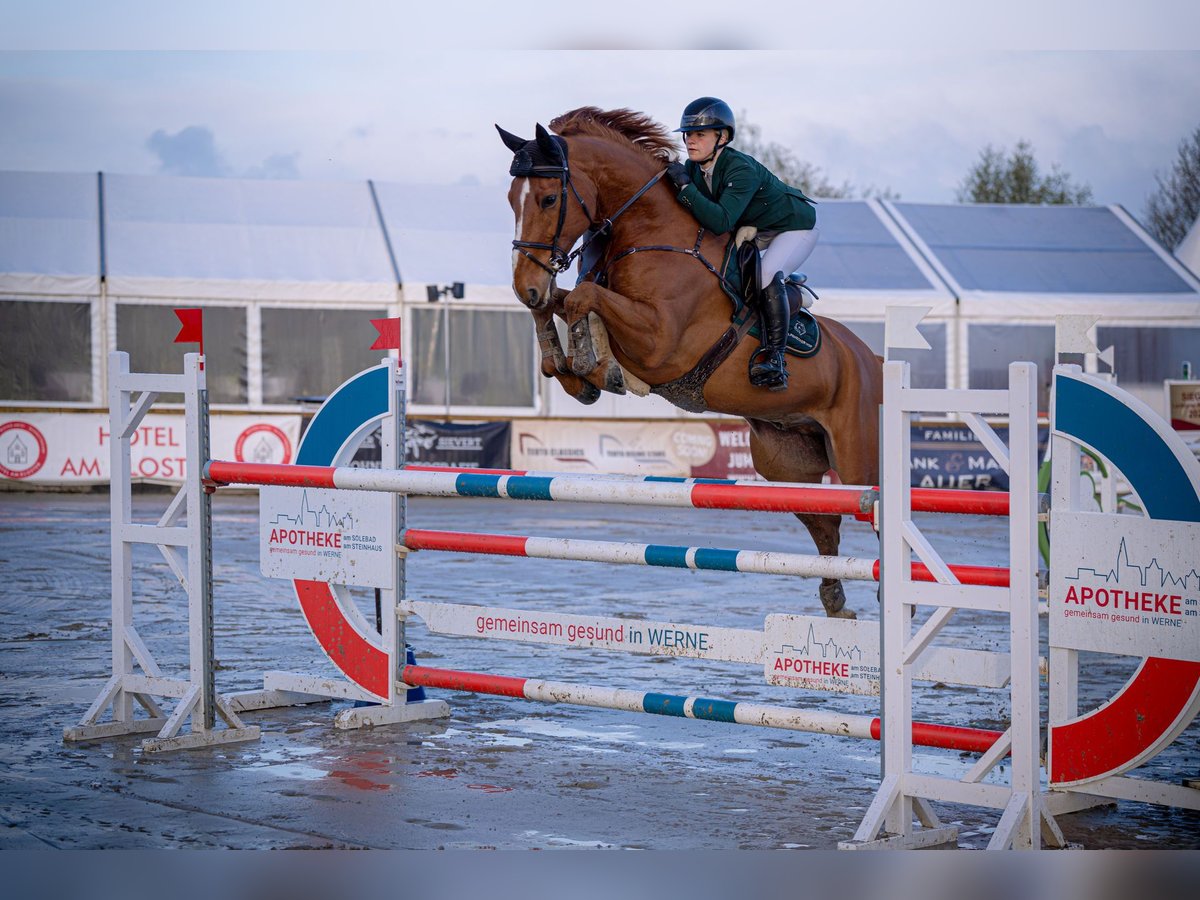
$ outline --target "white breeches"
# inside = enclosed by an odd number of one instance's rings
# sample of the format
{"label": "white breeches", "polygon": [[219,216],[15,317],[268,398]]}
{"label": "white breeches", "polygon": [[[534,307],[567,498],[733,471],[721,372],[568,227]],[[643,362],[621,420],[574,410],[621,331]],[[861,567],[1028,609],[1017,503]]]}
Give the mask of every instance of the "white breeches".
{"label": "white breeches", "polygon": [[813,251],[819,237],[818,227],[808,230],[783,231],[773,238],[766,250],[762,251],[761,268],[764,285],[770,281],[776,273],[782,271],[785,276],[797,271]]}

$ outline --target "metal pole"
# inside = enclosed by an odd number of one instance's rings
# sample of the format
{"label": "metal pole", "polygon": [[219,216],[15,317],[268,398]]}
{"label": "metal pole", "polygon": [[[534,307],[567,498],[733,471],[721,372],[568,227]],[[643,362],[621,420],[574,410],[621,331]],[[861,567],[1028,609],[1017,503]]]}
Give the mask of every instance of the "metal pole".
{"label": "metal pole", "polygon": [[443,331],[444,375],[444,402],[445,410],[444,419],[448,424],[450,417],[451,396],[450,383],[450,375],[451,371],[450,360],[450,325],[449,304],[447,300],[443,307],[444,324]]}

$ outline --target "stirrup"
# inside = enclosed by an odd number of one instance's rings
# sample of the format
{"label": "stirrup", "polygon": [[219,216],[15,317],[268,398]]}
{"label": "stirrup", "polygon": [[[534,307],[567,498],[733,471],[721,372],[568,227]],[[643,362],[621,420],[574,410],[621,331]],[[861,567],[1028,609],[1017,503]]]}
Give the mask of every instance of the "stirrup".
{"label": "stirrup", "polygon": [[749,380],[752,385],[758,387],[765,387],[773,391],[782,390],[787,386],[788,374],[783,351],[762,347],[751,358],[749,373]]}

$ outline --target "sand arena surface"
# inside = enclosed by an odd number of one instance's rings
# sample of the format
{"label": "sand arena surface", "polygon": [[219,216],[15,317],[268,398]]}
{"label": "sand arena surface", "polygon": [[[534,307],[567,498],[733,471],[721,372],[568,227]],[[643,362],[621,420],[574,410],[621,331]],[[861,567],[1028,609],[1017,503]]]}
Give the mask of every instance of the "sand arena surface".
{"label": "sand arena surface", "polygon": [[[878,746],[875,742],[432,690],[451,704],[451,718],[347,733],[332,727],[339,703],[245,713],[246,722],[263,726],[262,741],[145,756],[136,737],[63,745],[62,728],[77,723],[110,672],[108,496],[1,493],[0,498],[0,742],[0,847],[748,848],[830,848],[853,835],[879,782]],[[409,557],[409,590],[424,599],[759,629],[767,612],[818,613],[815,579],[423,552]],[[754,666],[432,636],[414,619],[408,634],[422,665],[875,715],[877,700],[768,686]],[[408,504],[411,527],[811,553],[809,537],[789,515],[456,499],[414,499]],[[219,690],[254,689],[267,669],[334,675],[302,618],[289,585],[259,574],[256,496],[219,493],[214,502],[215,611]],[[1123,802],[1060,819],[1067,838],[1089,848],[1200,848],[1200,814]],[[186,646],[185,598],[157,550],[135,552],[136,622],[167,675],[182,672]],[[915,717],[928,721],[1002,729],[1008,724],[1007,692],[922,684],[914,694]],[[950,563],[1005,565],[1005,524],[983,518],[927,517],[921,526]],[[1132,660],[1084,654],[1081,682],[1085,709],[1110,698],[1133,670]],[[1193,724],[1171,748],[1142,771],[1167,781],[1198,775],[1200,726]],[[997,615],[958,613],[946,640],[975,648],[1003,647],[1003,621]],[[962,846],[984,846],[999,812],[945,805],[942,820],[960,824]],[[974,755],[917,748],[918,769],[943,775],[964,772]],[[846,522],[842,554],[875,558],[878,544],[865,524]],[[874,584],[846,583],[850,605],[866,618],[877,617]],[[134,507],[142,521],[158,518],[167,495],[138,493]],[[363,590],[362,609],[373,620],[373,598]]]}

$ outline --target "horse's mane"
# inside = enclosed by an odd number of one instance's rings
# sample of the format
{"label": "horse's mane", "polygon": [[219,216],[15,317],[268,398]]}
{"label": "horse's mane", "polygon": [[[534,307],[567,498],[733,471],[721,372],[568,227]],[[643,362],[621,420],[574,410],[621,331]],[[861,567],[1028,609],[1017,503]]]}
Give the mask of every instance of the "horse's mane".
{"label": "horse's mane", "polygon": [[667,128],[647,115],[629,109],[605,110],[590,106],[575,109],[558,116],[550,122],[550,130],[562,136],[589,135],[630,144],[663,165],[675,161],[676,144]]}

